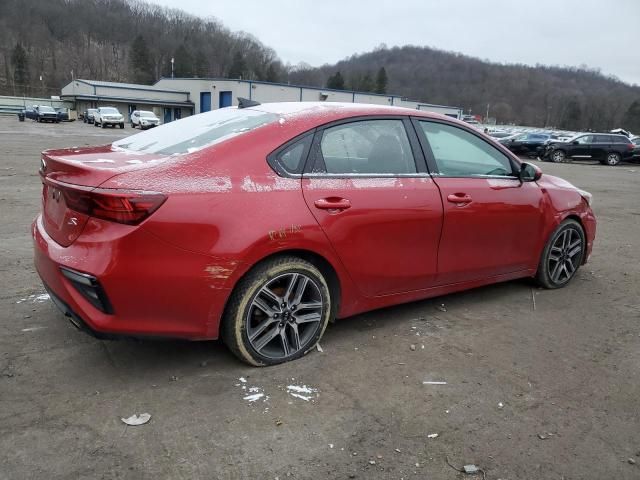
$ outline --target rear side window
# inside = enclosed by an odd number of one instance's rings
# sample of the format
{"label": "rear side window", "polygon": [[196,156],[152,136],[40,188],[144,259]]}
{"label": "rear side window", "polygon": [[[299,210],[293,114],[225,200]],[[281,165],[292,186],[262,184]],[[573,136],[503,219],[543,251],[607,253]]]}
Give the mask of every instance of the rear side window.
{"label": "rear side window", "polygon": [[278,114],[249,109],[225,108],[187,117],[112,143],[114,147],[146,153],[155,153],[167,155],[191,153],[242,134],[278,120]]}
{"label": "rear side window", "polygon": [[440,175],[445,176],[467,177],[480,176],[511,176],[514,172],[508,157],[494,147],[475,135],[457,127],[434,122],[419,121],[420,125],[426,137],[430,147]]}
{"label": "rear side window", "polygon": [[613,140],[611,136],[605,135],[597,135],[595,136],[594,137],[594,143],[612,143]]}
{"label": "rear side window", "polygon": [[402,120],[390,119],[356,121],[328,128],[322,133],[319,149],[319,154],[314,167],[314,172],[324,172],[330,174],[364,174],[368,175],[385,174],[416,174],[416,165],[407,134]]}
{"label": "rear side window", "polygon": [[291,175],[301,174],[310,148],[313,137],[313,133],[309,133],[300,138],[294,140],[280,148],[268,156],[268,162],[273,169],[279,174],[284,176]]}

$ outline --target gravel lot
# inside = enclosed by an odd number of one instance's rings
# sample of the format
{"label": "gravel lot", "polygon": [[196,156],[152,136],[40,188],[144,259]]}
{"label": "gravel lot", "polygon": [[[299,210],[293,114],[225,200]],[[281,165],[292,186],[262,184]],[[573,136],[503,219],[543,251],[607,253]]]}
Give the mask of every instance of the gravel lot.
{"label": "gravel lot", "polygon": [[[45,148],[107,143],[134,130],[104,130],[80,123],[54,124],[19,123],[15,117],[0,118],[0,479],[116,478],[121,479],[286,479],[350,478],[371,479],[472,479],[452,469],[444,459],[458,467],[473,463],[485,470],[487,479],[640,479],[640,165],[626,164],[616,168],[587,164],[541,164],[545,172],[556,174],[593,193],[599,224],[592,260],[565,290],[541,291],[528,281],[511,282],[352,317],[329,327],[322,342],[323,352],[314,352],[300,361],[258,370],[239,363],[219,342],[99,341],[76,331],[48,300],[37,297],[44,292],[33,266],[29,225],[40,207],[39,152]],[[153,416],[147,425],[127,428],[119,418],[146,412]],[[252,393],[266,394],[254,403],[243,399]],[[444,381],[446,385],[423,384],[427,381]]]}

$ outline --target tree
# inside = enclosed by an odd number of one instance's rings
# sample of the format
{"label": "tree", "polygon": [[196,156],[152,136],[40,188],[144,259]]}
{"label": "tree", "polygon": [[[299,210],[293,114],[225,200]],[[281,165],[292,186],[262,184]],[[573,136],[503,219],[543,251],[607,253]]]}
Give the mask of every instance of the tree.
{"label": "tree", "polygon": [[382,94],[386,94],[387,92],[388,77],[387,76],[386,69],[383,67],[381,67],[378,72],[376,78],[376,82],[375,93]]}
{"label": "tree", "polygon": [[275,66],[274,62],[273,62],[269,64],[266,75],[266,81],[269,82],[274,82],[274,83],[279,81],[279,75],[278,71]]}
{"label": "tree", "polygon": [[340,71],[336,71],[335,74],[330,76],[327,81],[326,87],[332,89],[341,90],[345,90],[345,83],[344,79],[341,74]]}
{"label": "tree", "polygon": [[563,128],[578,130],[581,128],[581,123],[582,111],[581,106],[577,99],[573,98],[568,102],[566,109]]}
{"label": "tree", "polygon": [[371,74],[368,70],[363,77],[361,79],[359,83],[359,87],[356,89],[364,92],[374,92],[375,88],[375,85]]}
{"label": "tree", "polygon": [[150,84],[154,81],[153,68],[150,52],[146,42],[142,35],[137,35],[132,44],[129,59],[129,66],[133,83]]}
{"label": "tree", "polygon": [[24,96],[29,92],[30,76],[27,52],[20,43],[17,43],[12,52],[11,60],[14,70],[13,74],[14,86],[17,92],[21,92]]}
{"label": "tree", "polygon": [[247,67],[243,54],[240,52],[236,52],[233,57],[232,63],[228,73],[228,78],[237,79],[242,79],[246,75]]}
{"label": "tree", "polygon": [[191,54],[184,44],[181,44],[177,49],[174,54],[174,73],[175,77],[193,77],[195,73],[193,66],[193,58]]}
{"label": "tree", "polygon": [[631,104],[625,113],[622,122],[622,127],[632,132],[640,135],[640,99],[635,99]]}

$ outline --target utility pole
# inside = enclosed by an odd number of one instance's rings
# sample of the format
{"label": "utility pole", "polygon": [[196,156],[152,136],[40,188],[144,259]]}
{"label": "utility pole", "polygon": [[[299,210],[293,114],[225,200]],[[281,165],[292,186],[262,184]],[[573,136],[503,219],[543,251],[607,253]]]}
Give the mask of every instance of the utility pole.
{"label": "utility pole", "polygon": [[173,56],[171,59],[171,78],[174,78],[174,62],[175,60]]}
{"label": "utility pole", "polygon": [[487,103],[487,108],[486,112],[485,123],[488,123],[489,121],[489,115],[490,107],[490,103]]}

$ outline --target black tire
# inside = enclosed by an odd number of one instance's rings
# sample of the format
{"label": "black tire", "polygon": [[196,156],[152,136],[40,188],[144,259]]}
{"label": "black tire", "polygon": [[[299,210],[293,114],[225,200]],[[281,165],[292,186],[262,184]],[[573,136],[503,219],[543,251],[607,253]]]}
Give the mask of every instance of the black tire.
{"label": "black tire", "polygon": [[[230,298],[223,317],[221,328],[221,337],[230,350],[241,360],[253,366],[274,365],[302,357],[314,347],[324,332],[332,314],[332,300],[329,287],[323,275],[313,264],[296,257],[288,256],[270,260],[256,266],[237,284]],[[256,306],[257,303],[266,306],[266,311]],[[303,292],[298,296],[301,287]]]}
{"label": "black tire", "polygon": [[103,122],[101,122],[100,126],[102,127],[100,128],[104,128],[102,129],[106,128],[107,125]]}
{"label": "black tire", "polygon": [[[120,123],[120,129],[124,129],[124,123]],[[115,129],[115,126],[114,127]]]}
{"label": "black tire", "polygon": [[99,127],[99,124],[98,123],[94,121],[93,124],[95,127]]}
{"label": "black tire", "polygon": [[133,122],[130,124],[131,128],[135,129],[135,125]]}
{"label": "black tire", "polygon": [[551,152],[550,157],[551,161],[555,163],[563,163],[566,159],[566,153],[562,150],[553,150],[555,151]]}
{"label": "black tire", "polygon": [[616,152],[612,152],[608,153],[606,158],[604,162],[607,165],[612,166],[616,166],[620,164],[622,160],[622,158],[620,154]]}
{"label": "black tire", "polygon": [[575,220],[567,219],[558,226],[550,237],[541,256],[536,277],[537,282],[546,289],[553,289],[564,287],[574,276],[583,262],[586,250],[586,238],[582,226]]}

